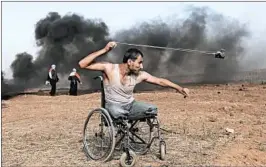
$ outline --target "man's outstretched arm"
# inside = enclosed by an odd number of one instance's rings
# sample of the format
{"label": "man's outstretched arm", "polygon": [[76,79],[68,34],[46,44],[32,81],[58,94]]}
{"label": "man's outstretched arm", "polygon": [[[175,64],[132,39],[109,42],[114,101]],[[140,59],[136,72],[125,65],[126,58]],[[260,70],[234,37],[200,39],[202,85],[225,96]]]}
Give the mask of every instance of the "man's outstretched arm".
{"label": "man's outstretched arm", "polygon": [[105,67],[106,63],[95,63],[94,60],[98,57],[106,53],[112,49],[110,48],[114,48],[117,44],[114,42],[110,42],[105,46],[106,47],[102,49],[97,51],[90,54],[86,57],[79,61],[79,65],[81,68],[85,68],[91,70],[93,70],[104,71],[106,66]]}
{"label": "man's outstretched arm", "polygon": [[189,96],[189,90],[187,88],[183,88],[180,86],[166,79],[162,78],[160,78],[153,76],[146,72],[142,71],[140,76],[142,81],[145,81],[149,83],[159,85],[165,87],[169,87],[174,89],[178,92],[186,97],[187,96]]}

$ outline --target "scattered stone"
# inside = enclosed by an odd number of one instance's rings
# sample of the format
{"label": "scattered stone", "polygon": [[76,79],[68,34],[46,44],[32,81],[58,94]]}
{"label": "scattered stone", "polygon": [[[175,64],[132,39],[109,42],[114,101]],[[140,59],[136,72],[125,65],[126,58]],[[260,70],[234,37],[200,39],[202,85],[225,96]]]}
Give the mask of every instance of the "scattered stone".
{"label": "scattered stone", "polygon": [[243,91],[248,89],[242,84],[241,87],[243,87],[239,89],[239,91]]}
{"label": "scattered stone", "polygon": [[224,130],[228,133],[226,134],[233,134],[234,133],[234,129],[227,128]]}
{"label": "scattered stone", "polygon": [[230,111],[230,107],[224,106],[226,107],[221,108],[226,112],[229,112]]}
{"label": "scattered stone", "polygon": [[216,122],[217,121],[217,117],[211,116],[209,118],[210,123],[211,122]]}
{"label": "scattered stone", "polygon": [[248,89],[244,87],[242,88],[240,88],[239,91],[244,91]]}

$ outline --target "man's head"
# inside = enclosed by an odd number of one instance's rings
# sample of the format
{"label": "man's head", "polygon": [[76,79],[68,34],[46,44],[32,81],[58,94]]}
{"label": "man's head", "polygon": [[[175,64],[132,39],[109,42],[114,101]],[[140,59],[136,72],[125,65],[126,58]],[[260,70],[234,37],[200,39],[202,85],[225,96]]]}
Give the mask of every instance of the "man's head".
{"label": "man's head", "polygon": [[52,64],[54,65],[51,65],[51,67],[54,71],[56,67],[56,65]]}
{"label": "man's head", "polygon": [[125,54],[123,59],[123,63],[127,64],[130,71],[131,72],[136,73],[134,74],[138,74],[141,69],[142,71],[143,67],[143,55],[141,51],[135,48],[130,48],[132,49],[128,49]]}
{"label": "man's head", "polygon": [[76,72],[76,69],[74,68],[71,70],[74,72]]}

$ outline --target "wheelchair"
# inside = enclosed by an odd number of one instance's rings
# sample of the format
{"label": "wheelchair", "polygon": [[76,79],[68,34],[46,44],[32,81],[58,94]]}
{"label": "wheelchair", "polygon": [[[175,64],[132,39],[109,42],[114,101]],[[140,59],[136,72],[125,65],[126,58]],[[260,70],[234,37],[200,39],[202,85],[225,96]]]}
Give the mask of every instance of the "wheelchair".
{"label": "wheelchair", "polygon": [[101,81],[101,107],[90,111],[85,122],[83,132],[83,149],[87,158],[92,160],[105,162],[109,161],[112,157],[115,149],[116,150],[124,151],[123,152],[120,158],[120,165],[123,167],[129,167],[134,166],[137,160],[136,154],[144,155],[149,151],[151,146],[155,139],[159,140],[159,147],[160,159],[163,160],[165,159],[166,151],[166,144],[160,132],[160,126],[159,122],[157,118],[157,114],[147,114],[142,118],[127,118],[123,117],[114,119],[105,107],[105,101],[103,80],[103,76],[98,76],[93,79],[99,78]]}

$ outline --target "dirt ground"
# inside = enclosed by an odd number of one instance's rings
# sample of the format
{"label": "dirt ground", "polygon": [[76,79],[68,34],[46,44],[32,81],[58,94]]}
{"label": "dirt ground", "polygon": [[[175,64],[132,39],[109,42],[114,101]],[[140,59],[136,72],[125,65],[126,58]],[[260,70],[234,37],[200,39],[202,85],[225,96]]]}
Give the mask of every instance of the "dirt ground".
{"label": "dirt ground", "polygon": [[[138,155],[138,160],[136,166],[142,167],[167,166],[209,165],[238,166],[266,166],[266,85],[236,84],[230,85],[213,85],[189,86],[191,92],[191,96],[185,99],[180,95],[171,90],[165,91],[144,92],[135,94],[136,99],[157,105],[159,109],[159,113],[158,117],[161,122],[162,128],[169,131],[162,131],[167,145],[167,149],[166,160],[163,161],[158,158],[159,150],[158,144],[154,144],[151,151],[147,154],[142,156]],[[119,156],[106,163],[95,162],[88,160],[82,150],[82,132],[84,123],[89,111],[94,108],[100,106],[100,93],[93,93],[74,97],[64,95],[60,95],[55,97],[34,95],[22,95],[2,102],[2,166],[113,166],[119,166]],[[233,133],[226,132],[226,128],[234,129]]]}

